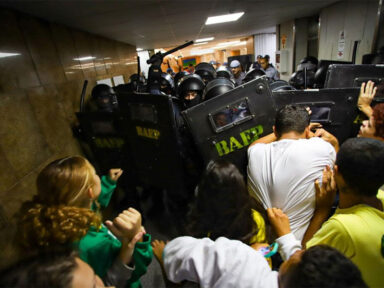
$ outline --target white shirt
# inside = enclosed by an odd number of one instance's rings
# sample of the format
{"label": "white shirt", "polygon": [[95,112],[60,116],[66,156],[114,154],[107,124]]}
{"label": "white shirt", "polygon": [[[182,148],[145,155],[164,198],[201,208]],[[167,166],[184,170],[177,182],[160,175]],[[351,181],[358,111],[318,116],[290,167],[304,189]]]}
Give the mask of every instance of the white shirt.
{"label": "white shirt", "polygon": [[175,239],[168,243],[163,251],[164,269],[168,279],[173,282],[176,283],[186,280],[199,284],[201,288],[208,287],[224,287],[228,288],[235,287],[248,287],[257,288],[259,287],[278,288],[278,272],[272,271],[267,262],[261,253],[239,241],[221,237],[214,241],[207,238],[200,239],[184,236]]}
{"label": "white shirt", "polygon": [[[168,279],[174,283],[178,283],[185,280],[197,283],[202,287],[224,287],[229,288],[233,287],[272,288],[278,288],[278,272],[272,271],[264,257],[260,252],[241,242],[236,240],[230,240],[221,236],[215,242],[208,238],[198,239],[185,236],[176,238],[168,243],[163,251],[164,269]],[[292,233],[289,233],[275,240],[279,245],[279,251],[284,261],[297,251],[301,249],[301,243],[297,241]]]}
{"label": "white shirt", "polygon": [[326,165],[333,166],[336,157],[336,153],[332,145],[317,136],[310,139],[301,139],[297,140],[289,139],[285,139],[267,144],[256,144],[250,147],[248,151],[248,188],[251,194],[262,203],[265,208],[270,208],[274,207],[282,209],[287,215],[290,221],[291,229],[297,239],[301,241],[304,235],[314,211],[315,205],[315,188],[314,183],[316,179],[322,182],[322,172]]}

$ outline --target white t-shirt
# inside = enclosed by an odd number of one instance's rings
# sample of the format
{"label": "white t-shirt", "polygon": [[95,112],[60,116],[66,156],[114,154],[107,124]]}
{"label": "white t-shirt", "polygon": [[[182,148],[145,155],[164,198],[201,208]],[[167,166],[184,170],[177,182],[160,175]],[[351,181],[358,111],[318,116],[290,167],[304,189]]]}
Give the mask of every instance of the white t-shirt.
{"label": "white t-shirt", "polygon": [[212,288],[221,287],[231,288],[232,287],[248,287],[257,288],[259,287],[278,288],[278,272],[272,271],[267,262],[261,253],[239,241],[220,237],[215,242],[208,238],[198,239],[185,236],[176,238],[167,244],[163,252],[164,269],[168,279],[174,283],[178,283],[185,280],[197,283],[203,288],[208,287]]}
{"label": "white t-shirt", "polygon": [[336,153],[332,145],[317,136],[310,139],[301,139],[297,140],[289,139],[285,139],[267,144],[256,144],[250,147],[248,151],[248,189],[252,196],[259,200],[265,208],[270,208],[274,207],[282,209],[289,217],[292,233],[301,241],[309,224],[315,208],[315,188],[314,183],[316,179],[322,180],[322,172],[326,165],[333,166],[336,157]]}

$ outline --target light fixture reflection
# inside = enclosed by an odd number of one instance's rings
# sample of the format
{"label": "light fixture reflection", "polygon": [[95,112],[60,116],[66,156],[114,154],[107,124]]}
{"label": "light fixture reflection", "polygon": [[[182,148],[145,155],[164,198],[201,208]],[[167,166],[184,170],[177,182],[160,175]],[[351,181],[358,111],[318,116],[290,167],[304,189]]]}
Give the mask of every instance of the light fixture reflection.
{"label": "light fixture reflection", "polygon": [[0,52],[0,58],[4,58],[9,57],[21,55],[20,53],[14,53]]}
{"label": "light fixture reflection", "polygon": [[84,56],[86,57],[73,58],[73,60],[79,61],[83,61],[92,60],[96,58],[97,57],[89,56]]}

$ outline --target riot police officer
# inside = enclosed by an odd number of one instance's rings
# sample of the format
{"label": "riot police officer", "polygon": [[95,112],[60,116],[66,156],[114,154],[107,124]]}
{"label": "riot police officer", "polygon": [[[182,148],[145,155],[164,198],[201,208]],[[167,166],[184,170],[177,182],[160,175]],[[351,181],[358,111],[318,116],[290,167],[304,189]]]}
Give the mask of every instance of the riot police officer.
{"label": "riot police officer", "polygon": [[217,78],[208,83],[204,90],[203,96],[203,100],[205,101],[211,99],[215,97],[223,94],[235,88],[235,87],[234,83],[230,80],[226,78],[220,77],[222,78]]}
{"label": "riot police officer", "polygon": [[216,77],[219,78],[226,78],[234,82],[233,74],[232,74],[231,70],[227,67],[223,65],[216,69]]}
{"label": "riot police officer", "polygon": [[175,74],[177,75],[174,76],[174,80],[175,90],[177,91],[179,83],[182,79],[185,76],[190,74],[186,71],[181,71]]}
{"label": "riot police officer", "polygon": [[255,68],[255,69],[250,70],[245,76],[242,83],[244,83],[243,84],[248,82],[259,77],[266,75],[264,71],[260,69]]}
{"label": "riot police officer", "polygon": [[118,110],[118,103],[116,95],[114,91],[111,87],[106,84],[98,84],[92,89],[91,96],[91,101],[96,107],[97,111],[104,112],[114,112]]}
{"label": "riot police officer", "polygon": [[202,79],[205,85],[206,85],[211,81],[216,78],[216,71],[212,64],[211,64],[204,62],[200,62],[195,68],[195,74],[199,75]]}
{"label": "riot police officer", "polygon": [[200,103],[202,98],[203,91],[205,86],[203,81],[199,75],[195,74],[191,74],[184,77],[183,77],[178,86],[178,95],[182,103],[182,108],[185,109],[192,107]]}
{"label": "riot police officer", "polygon": [[161,76],[160,87],[160,91],[166,94],[167,95],[174,95],[174,80],[170,74],[166,73],[162,73]]}
{"label": "riot police officer", "polygon": [[297,67],[297,72],[293,73],[288,83],[297,89],[300,89],[313,88],[315,83],[315,74],[317,69],[318,61],[316,57],[311,56],[307,56],[302,59]]}

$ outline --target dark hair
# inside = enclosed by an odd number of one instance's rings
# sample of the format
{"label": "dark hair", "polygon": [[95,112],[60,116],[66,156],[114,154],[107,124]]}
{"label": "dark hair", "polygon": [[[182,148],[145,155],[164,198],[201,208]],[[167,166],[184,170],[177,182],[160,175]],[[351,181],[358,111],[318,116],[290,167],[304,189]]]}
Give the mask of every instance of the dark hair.
{"label": "dark hair", "polygon": [[336,164],[340,173],[349,187],[354,191],[360,195],[371,197],[376,195],[378,190],[383,183],[384,175],[384,142],[369,138],[351,138],[344,142],[340,148],[339,152],[337,153]]}
{"label": "dark hair", "polygon": [[374,119],[375,123],[375,131],[376,129],[374,136],[380,137],[384,138],[384,103],[380,103],[380,104],[375,105],[373,109],[373,113],[372,115]]}
{"label": "dark hair", "polygon": [[[253,236],[257,234],[258,228],[252,217],[252,202],[256,208],[257,204],[253,202],[251,197],[248,193],[243,177],[234,164],[224,160],[216,160],[209,162],[197,188],[197,196],[189,218],[190,226],[187,228],[191,235],[198,238],[204,237],[208,237],[214,240],[221,236],[241,241],[248,244]],[[263,211],[258,206],[257,211]]]}
{"label": "dark hair", "polygon": [[282,283],[284,288],[295,287],[295,288],[308,287],[347,288],[367,287],[358,268],[351,260],[334,248],[324,245],[318,245],[310,248],[303,253],[301,257],[301,261],[293,267],[283,279]]}
{"label": "dark hair", "polygon": [[76,262],[76,254],[68,250],[62,250],[60,251],[51,251],[38,254],[23,260],[5,269],[0,272],[0,287],[29,287],[34,288],[47,287],[66,288],[72,287],[73,273],[78,266]]}
{"label": "dark hair", "polygon": [[275,120],[275,130],[278,138],[282,136],[282,134],[293,131],[302,134],[308,126],[310,122],[310,117],[308,111],[304,107],[291,105],[287,105],[282,108],[277,112]]}

